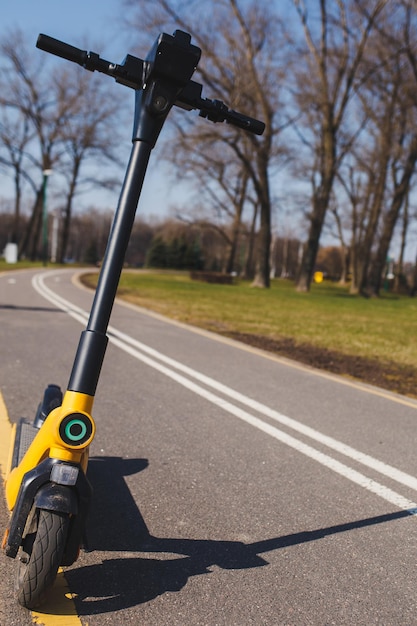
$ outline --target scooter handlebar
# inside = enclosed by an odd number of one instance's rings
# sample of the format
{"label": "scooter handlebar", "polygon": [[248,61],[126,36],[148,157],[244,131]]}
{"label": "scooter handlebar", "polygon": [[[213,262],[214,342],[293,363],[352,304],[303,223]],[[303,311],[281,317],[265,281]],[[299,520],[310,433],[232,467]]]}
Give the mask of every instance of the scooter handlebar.
{"label": "scooter handlebar", "polygon": [[217,102],[224,107],[218,117],[214,114],[208,113],[202,108],[200,115],[214,122],[224,122],[242,129],[257,135],[262,135],[265,129],[265,124],[261,121],[250,117],[233,110],[234,109],[228,109],[226,105],[218,101],[214,100],[209,103],[217,105]]}
{"label": "scooter handlebar", "polygon": [[[120,77],[120,82],[127,77],[126,68],[102,59],[97,53],[80,49],[76,47],[46,35],[40,34],[37,41],[36,46],[42,50],[78,64],[90,71],[97,71],[114,77],[117,81]],[[136,82],[133,86],[127,81],[128,86],[132,86],[136,89]]]}
{"label": "scooter handlebar", "polygon": [[40,49],[76,63],[84,67],[88,57],[88,53],[86,50],[82,50],[78,48],[56,39],[44,34],[39,34],[36,45]]}
{"label": "scooter handlebar", "polygon": [[[113,77],[116,81],[134,89],[138,89],[142,87],[144,61],[128,54],[121,65],[112,63],[103,59],[96,53],[80,49],[44,34],[39,34],[36,46],[45,51],[78,64],[90,71],[96,70]],[[261,136],[266,125],[258,120],[247,116],[230,109],[222,102],[218,100],[209,100],[201,97],[202,85],[190,80],[186,87],[184,88],[175,104],[188,110],[193,109],[200,109],[200,115],[213,122],[226,122],[247,131]]]}
{"label": "scooter handlebar", "polygon": [[227,107],[222,101],[216,99],[212,100],[201,97],[202,91],[202,85],[193,81],[190,81],[180,95],[176,104],[182,108],[187,110],[194,109],[200,110],[200,116],[214,122],[225,122],[257,135],[262,135],[265,129],[265,123],[252,117],[247,116]]}

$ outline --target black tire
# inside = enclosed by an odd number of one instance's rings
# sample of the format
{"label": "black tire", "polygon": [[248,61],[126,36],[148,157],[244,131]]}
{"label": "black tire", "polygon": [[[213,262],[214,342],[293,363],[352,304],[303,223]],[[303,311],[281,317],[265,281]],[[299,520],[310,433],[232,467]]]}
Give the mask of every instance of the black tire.
{"label": "black tire", "polygon": [[69,526],[69,515],[43,509],[37,511],[38,519],[37,530],[25,537],[21,550],[18,556],[17,595],[19,603],[24,607],[30,609],[38,607],[45,599],[47,592],[52,586],[55,580],[62,558],[67,538]]}

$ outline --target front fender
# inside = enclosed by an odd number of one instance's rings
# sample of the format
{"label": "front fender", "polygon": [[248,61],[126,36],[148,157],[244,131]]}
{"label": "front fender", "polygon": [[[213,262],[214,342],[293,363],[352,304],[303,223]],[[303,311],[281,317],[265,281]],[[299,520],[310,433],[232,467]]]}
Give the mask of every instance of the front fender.
{"label": "front fender", "polygon": [[78,514],[78,499],[76,494],[74,488],[62,485],[51,483],[47,483],[39,489],[35,496],[34,503],[36,508],[41,509],[74,515]]}
{"label": "front fender", "polygon": [[25,475],[20,488],[16,504],[13,510],[8,531],[3,542],[3,546],[8,557],[15,558],[21,543],[25,525],[33,505],[39,508],[60,512],[71,515],[72,521],[69,542],[69,555],[68,560],[75,559],[82,534],[92,492],[90,484],[83,471],[79,472],[76,484],[72,487],[51,482],[51,471],[54,465],[60,462],[54,459],[48,458]]}

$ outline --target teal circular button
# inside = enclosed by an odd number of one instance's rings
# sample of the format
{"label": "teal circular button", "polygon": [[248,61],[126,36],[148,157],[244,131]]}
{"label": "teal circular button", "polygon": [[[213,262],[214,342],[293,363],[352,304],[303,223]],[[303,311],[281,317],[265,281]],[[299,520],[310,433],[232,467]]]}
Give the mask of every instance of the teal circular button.
{"label": "teal circular button", "polygon": [[66,424],[65,429],[65,434],[69,441],[77,442],[81,440],[86,436],[87,428],[84,422],[78,419],[73,419]]}
{"label": "teal circular button", "polygon": [[81,413],[76,413],[74,412],[64,417],[59,427],[59,434],[64,444],[71,446],[79,447],[85,444],[92,437],[93,431],[93,424],[90,417]]}

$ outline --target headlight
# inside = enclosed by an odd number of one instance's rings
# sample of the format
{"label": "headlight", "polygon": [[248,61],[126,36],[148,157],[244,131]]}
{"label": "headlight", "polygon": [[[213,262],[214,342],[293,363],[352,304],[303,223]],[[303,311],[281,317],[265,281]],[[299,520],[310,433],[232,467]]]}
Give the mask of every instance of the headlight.
{"label": "headlight", "polygon": [[63,485],[72,486],[76,484],[79,472],[79,468],[75,466],[71,465],[67,465],[60,463],[56,463],[52,468],[50,477],[52,482]]}

